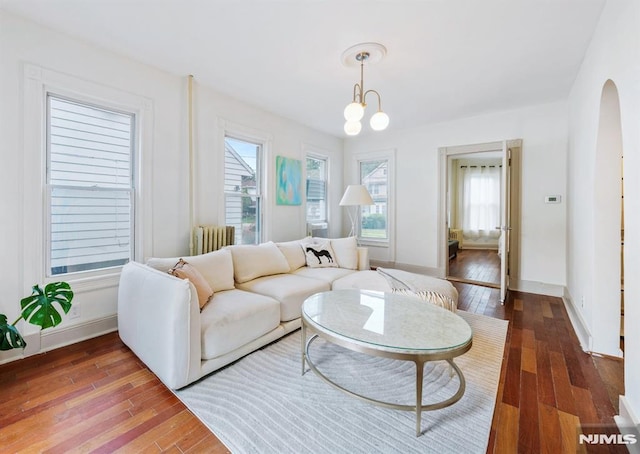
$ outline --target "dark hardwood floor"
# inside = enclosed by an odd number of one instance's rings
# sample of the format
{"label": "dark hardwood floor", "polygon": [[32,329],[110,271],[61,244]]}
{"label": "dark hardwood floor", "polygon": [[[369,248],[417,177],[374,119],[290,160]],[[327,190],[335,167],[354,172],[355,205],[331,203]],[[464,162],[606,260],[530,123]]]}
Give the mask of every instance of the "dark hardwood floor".
{"label": "dark hardwood floor", "polygon": [[449,276],[469,280],[500,285],[500,274],[501,260],[497,250],[469,249],[460,249],[457,253],[456,257],[449,260]]}
{"label": "dark hardwood floor", "polygon": [[[116,332],[52,351],[0,366],[0,452],[106,452],[132,452],[217,453],[228,452],[222,443],[121,343]],[[577,442],[577,430],[590,424],[613,425],[614,403],[622,388],[621,362],[605,358],[593,358],[581,351],[561,300],[557,298],[511,292],[505,306],[499,305],[497,289],[455,283],[459,291],[461,309],[511,321],[508,331],[500,382],[487,453],[587,452]],[[624,447],[591,446],[588,452],[627,452]]]}

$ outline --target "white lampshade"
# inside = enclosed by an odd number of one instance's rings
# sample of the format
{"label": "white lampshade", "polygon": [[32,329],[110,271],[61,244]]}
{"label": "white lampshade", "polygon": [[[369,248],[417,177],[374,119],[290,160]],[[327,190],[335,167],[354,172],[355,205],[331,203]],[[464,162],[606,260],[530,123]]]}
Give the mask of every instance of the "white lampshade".
{"label": "white lampshade", "polygon": [[364,115],[364,108],[361,103],[353,102],[345,106],[344,112],[344,116],[347,121],[358,121],[362,119]]}
{"label": "white lampshade", "polygon": [[353,121],[349,120],[348,122],[347,120],[344,126],[344,130],[347,135],[353,136],[359,134],[362,128],[362,126],[361,122],[357,120]]}
{"label": "white lampshade", "polygon": [[379,111],[373,115],[370,120],[370,125],[372,129],[376,131],[380,131],[386,129],[389,123],[389,118],[387,114],[381,111]]}
{"label": "white lampshade", "polygon": [[373,205],[374,203],[373,199],[364,185],[349,185],[346,189],[344,194],[339,204],[341,206]]}

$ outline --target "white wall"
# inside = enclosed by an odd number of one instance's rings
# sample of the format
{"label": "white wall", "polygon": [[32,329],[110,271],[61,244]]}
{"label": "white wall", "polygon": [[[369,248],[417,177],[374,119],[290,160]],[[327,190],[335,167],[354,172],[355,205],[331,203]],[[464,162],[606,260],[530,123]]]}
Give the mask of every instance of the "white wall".
{"label": "white wall", "polygon": [[[148,178],[144,183],[141,204],[146,217],[143,221],[149,234],[143,239],[147,245],[138,257],[187,255],[189,243],[189,162],[187,150],[187,78],[170,74],[95,47],[0,11],[0,151],[3,176],[0,180],[0,252],[3,259],[0,265],[0,286],[3,290],[0,300],[0,311],[12,321],[19,315],[19,300],[30,293],[31,286],[43,281],[44,251],[31,246],[42,242],[43,230],[41,223],[27,222],[35,211],[42,218],[42,176],[40,171],[25,167],[25,163],[34,162],[43,169],[44,151],[36,150],[37,157],[25,145],[34,135],[43,134],[29,121],[25,121],[25,65],[30,65],[82,81],[144,98],[153,114],[152,130],[142,152],[142,165]],[[252,131],[259,131],[270,138],[270,154],[267,166],[272,175],[276,154],[304,160],[304,150],[310,149],[330,156],[331,178],[336,187],[329,196],[335,206],[341,195],[342,181],[342,140],[310,129],[218,94],[196,83],[196,186],[198,193],[195,222],[217,222],[219,218],[222,184],[217,173],[225,149],[219,133],[221,120]],[[46,349],[95,335],[102,331],[115,327],[117,276],[109,281],[69,281],[76,292],[74,303],[80,307],[80,318],[67,319],[58,327],[44,332],[42,349]],[[305,233],[304,207],[275,207],[273,194],[265,200],[271,221],[268,225],[269,239],[280,240],[299,238]],[[335,212],[331,233],[338,235],[341,221],[340,212]],[[16,351],[0,352],[0,362],[16,356]],[[25,201],[35,192],[34,205],[24,206]],[[30,345],[38,350],[39,337]]]}
{"label": "white wall", "polygon": [[566,224],[565,204],[544,204],[544,195],[565,195],[567,117],[565,101],[550,104],[534,106],[401,131],[390,129],[382,133],[370,134],[345,141],[345,179],[353,178],[350,169],[353,154],[392,148],[396,148],[396,214],[395,257],[388,255],[386,250],[371,250],[371,258],[385,261],[395,261],[398,266],[422,267],[437,273],[445,273],[438,266],[437,248],[439,183],[438,148],[441,147],[492,142],[507,139],[523,138],[522,163],[522,187],[521,206],[522,210],[520,279],[533,286],[539,283],[564,286],[566,282],[565,234]]}
{"label": "white wall", "polygon": [[595,211],[597,196],[593,191],[599,172],[596,155],[599,126],[601,96],[604,85],[610,78],[615,84],[619,93],[624,163],[625,260],[625,395],[621,402],[621,413],[630,412],[638,425],[640,412],[640,352],[640,331],[634,326],[640,319],[640,255],[636,253],[640,248],[640,30],[640,3],[634,0],[607,1],[569,99],[569,150],[568,197],[570,201],[568,213],[568,225],[571,235],[568,244],[568,298],[572,306],[584,323],[586,331],[591,334],[594,350],[610,354],[617,354],[617,345],[605,340],[618,332],[618,326],[603,325],[599,313],[604,302],[595,298],[594,284],[600,277],[596,271],[601,258],[595,253],[594,238],[597,223],[620,222],[616,219],[605,219]]}
{"label": "white wall", "polygon": [[[220,181],[223,176],[224,138],[225,129],[267,141],[265,161],[268,185],[265,189],[268,201],[264,229],[267,240],[282,241],[298,238],[307,233],[304,206],[275,206],[275,160],[278,155],[302,160],[305,168],[304,158],[307,152],[327,156],[329,160],[329,184],[328,207],[336,207],[342,195],[342,139],[327,135],[240,102],[196,84],[194,95],[196,118],[195,134],[198,153],[196,160],[196,179],[198,183],[196,193],[197,216],[198,222],[216,224],[223,219],[223,198]],[[330,236],[339,236],[341,228],[341,211],[337,208],[329,213]]]}

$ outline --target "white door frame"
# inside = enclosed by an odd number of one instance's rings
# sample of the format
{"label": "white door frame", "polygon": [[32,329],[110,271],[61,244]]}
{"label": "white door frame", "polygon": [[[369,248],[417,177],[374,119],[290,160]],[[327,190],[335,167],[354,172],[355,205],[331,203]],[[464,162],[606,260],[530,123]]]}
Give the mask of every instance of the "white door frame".
{"label": "white door frame", "polygon": [[[449,175],[449,160],[451,156],[473,153],[480,153],[493,151],[504,152],[504,150],[513,147],[522,147],[522,139],[520,139],[484,143],[445,147],[439,147],[439,181],[440,185],[439,189],[438,214],[438,245],[437,249],[438,253],[438,266],[445,278],[448,276],[448,218],[447,214],[449,207],[448,195]],[[505,288],[501,290],[501,298],[505,297],[508,286],[508,276],[505,275],[501,280]],[[500,267],[503,273],[508,273],[509,269],[505,262],[507,254],[502,254],[501,261],[504,265]],[[501,218],[505,220],[508,214],[508,207],[502,205],[501,212]],[[510,244],[506,244],[502,249],[508,251]],[[502,228],[511,228],[508,224]],[[504,304],[504,299],[500,301]]]}

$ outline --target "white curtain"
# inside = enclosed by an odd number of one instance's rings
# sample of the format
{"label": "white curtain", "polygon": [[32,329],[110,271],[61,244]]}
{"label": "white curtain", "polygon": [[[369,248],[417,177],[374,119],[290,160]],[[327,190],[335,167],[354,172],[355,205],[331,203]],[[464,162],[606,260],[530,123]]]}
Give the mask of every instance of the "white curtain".
{"label": "white curtain", "polygon": [[459,219],[464,235],[473,238],[498,238],[501,231],[495,228],[500,226],[501,171],[499,166],[459,166],[458,181],[462,183],[462,187],[459,193]]}

